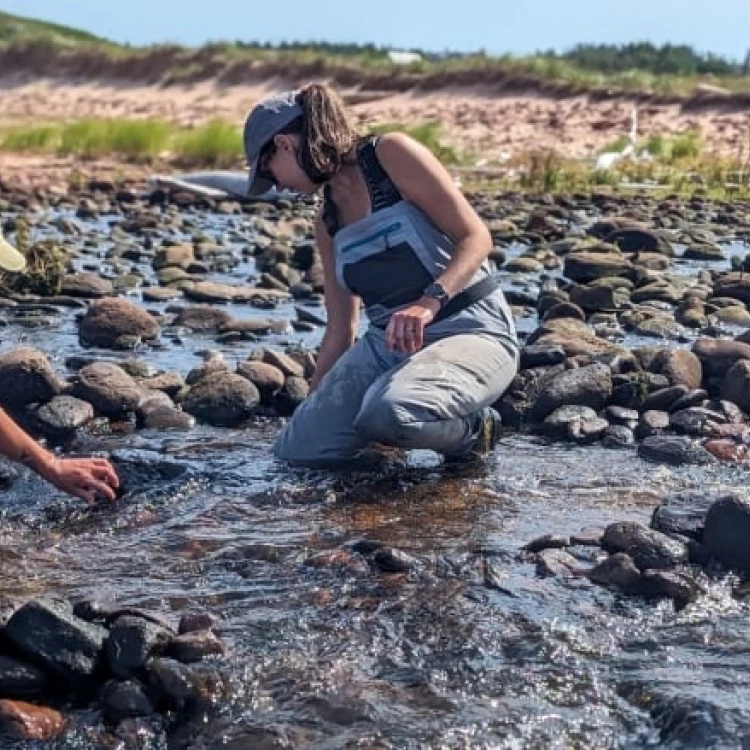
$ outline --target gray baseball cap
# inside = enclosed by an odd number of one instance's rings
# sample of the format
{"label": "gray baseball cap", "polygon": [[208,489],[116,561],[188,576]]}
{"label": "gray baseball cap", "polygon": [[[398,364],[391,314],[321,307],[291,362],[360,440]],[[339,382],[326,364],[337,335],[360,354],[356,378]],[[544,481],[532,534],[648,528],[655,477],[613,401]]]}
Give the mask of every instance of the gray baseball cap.
{"label": "gray baseball cap", "polygon": [[279,132],[297,118],[303,115],[303,109],[296,100],[298,91],[288,91],[269,97],[256,104],[247,117],[244,128],[244,143],[247,161],[250,170],[249,177],[248,195],[257,196],[269,190],[274,186],[272,181],[263,176],[257,174],[259,157],[264,146]]}

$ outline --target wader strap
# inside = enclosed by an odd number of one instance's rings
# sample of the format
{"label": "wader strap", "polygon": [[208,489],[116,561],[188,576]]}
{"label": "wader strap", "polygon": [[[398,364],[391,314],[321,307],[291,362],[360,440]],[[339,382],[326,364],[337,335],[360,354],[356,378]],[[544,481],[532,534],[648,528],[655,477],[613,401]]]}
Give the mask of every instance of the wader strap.
{"label": "wader strap", "polygon": [[[490,275],[468,287],[451,299],[437,314],[430,325],[443,320],[460,312],[493,293],[500,285],[500,278],[496,275]],[[378,327],[384,329],[387,324]]]}

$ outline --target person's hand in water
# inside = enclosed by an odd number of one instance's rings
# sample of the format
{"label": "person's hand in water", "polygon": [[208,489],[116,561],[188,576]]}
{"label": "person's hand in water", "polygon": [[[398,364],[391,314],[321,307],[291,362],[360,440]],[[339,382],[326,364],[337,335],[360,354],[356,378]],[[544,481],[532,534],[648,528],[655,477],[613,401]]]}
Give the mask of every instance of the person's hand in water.
{"label": "person's hand in water", "polygon": [[38,473],[45,479],[60,490],[84,500],[91,504],[95,503],[97,499],[115,500],[116,491],[119,486],[119,479],[112,465],[107,459],[86,457],[82,458],[64,458],[52,457],[50,461],[46,462],[38,468]]}

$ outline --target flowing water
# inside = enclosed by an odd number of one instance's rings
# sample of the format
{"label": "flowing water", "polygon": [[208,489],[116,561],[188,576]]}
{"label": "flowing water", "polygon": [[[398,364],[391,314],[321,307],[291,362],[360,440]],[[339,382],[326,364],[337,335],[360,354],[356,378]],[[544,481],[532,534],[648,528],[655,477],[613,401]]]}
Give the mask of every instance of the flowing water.
{"label": "flowing water", "polygon": [[[541,578],[519,553],[520,546],[545,532],[569,533],[627,518],[647,523],[661,496],[676,489],[732,488],[746,483],[746,472],[728,467],[666,469],[642,462],[633,451],[552,444],[521,434],[506,434],[488,467],[465,476],[447,475],[433,455],[416,453],[402,462],[337,474],[291,470],[272,462],[269,448],[278,427],[272,421],[238,431],[199,427],[188,433],[147,432],[87,438],[76,447],[178,467],[171,479],[146,479],[116,503],[89,508],[63,497],[26,472],[3,497],[0,553],[4,565],[0,595],[102,597],[170,613],[201,606],[221,616],[219,633],[229,650],[218,662],[227,682],[213,709],[164,736],[142,734],[142,748],[535,748],[746,747],[750,741],[750,608],[730,596],[729,579],[705,579],[707,594],[678,613],[671,604],[628,599],[577,578]],[[420,562],[410,574],[387,575],[350,564],[315,566],[306,563],[317,555],[362,539],[382,541],[414,556]],[[72,310],[63,310],[51,328],[10,323],[3,331],[2,351],[22,343],[43,348],[62,372],[66,355],[79,352]],[[185,373],[214,342],[192,335],[185,344],[170,339],[162,350],[137,352],[140,358]],[[83,712],[74,728],[53,745],[59,748],[98,748]],[[225,350],[239,361],[253,344]],[[277,345],[300,338],[296,334],[268,339]],[[501,585],[487,584],[487,568]],[[226,229],[212,216],[216,232]]]}

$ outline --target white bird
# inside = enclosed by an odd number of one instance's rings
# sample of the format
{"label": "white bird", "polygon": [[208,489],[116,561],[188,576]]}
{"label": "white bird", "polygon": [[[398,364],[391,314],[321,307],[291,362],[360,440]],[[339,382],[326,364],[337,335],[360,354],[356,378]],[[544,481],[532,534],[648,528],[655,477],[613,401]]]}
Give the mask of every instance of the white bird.
{"label": "white bird", "polygon": [[598,155],[596,159],[595,166],[596,170],[606,170],[610,168],[619,161],[625,158],[632,158],[634,154],[637,141],[637,108],[633,107],[631,114],[631,127],[627,136],[628,142],[621,152],[606,152]]}

